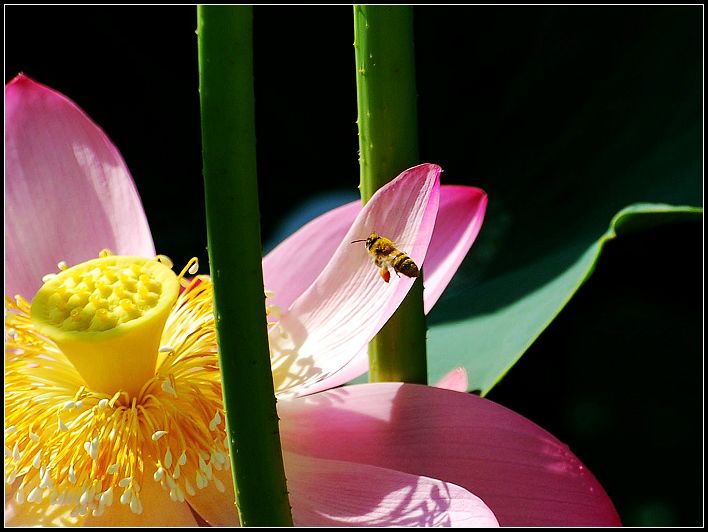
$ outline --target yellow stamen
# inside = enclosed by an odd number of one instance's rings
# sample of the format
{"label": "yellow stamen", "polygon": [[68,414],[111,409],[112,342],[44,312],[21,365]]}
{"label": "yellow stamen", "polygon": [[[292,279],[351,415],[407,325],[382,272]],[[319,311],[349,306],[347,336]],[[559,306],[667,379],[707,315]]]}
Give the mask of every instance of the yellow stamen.
{"label": "yellow stamen", "polygon": [[[6,300],[5,480],[14,488],[14,501],[41,506],[52,503],[52,508],[65,508],[73,517],[108,514],[112,505],[125,504],[136,514],[144,511],[140,488],[146,482],[158,482],[176,502],[196,493],[195,481],[199,488],[220,487],[212,471],[229,467],[214,324],[211,281],[205,276],[193,279],[168,310],[169,314],[150,349],[157,361],[132,393],[125,385],[107,384],[103,389],[97,388],[68,361],[80,350],[97,367],[104,363],[106,343],[94,338],[125,338],[124,347],[138,349],[147,338],[139,325],[155,307],[131,297],[132,307],[115,295],[116,284],[124,288],[132,277],[138,294],[141,284],[150,289],[151,271],[143,272],[145,261],[164,267],[155,261],[138,260],[139,269],[130,264],[118,270],[82,265],[63,271],[49,282],[57,284],[55,303],[45,320],[30,315],[30,304],[21,297]],[[116,323],[112,328],[100,330],[101,308],[115,315]],[[135,372],[128,352],[117,352],[121,372]],[[69,319],[77,328],[68,331],[60,327]],[[120,260],[124,258],[107,255],[102,260]],[[135,309],[143,313],[134,318],[128,314]],[[109,286],[111,296],[99,292]],[[118,316],[117,307],[127,312]],[[70,297],[79,294],[70,304]]]}
{"label": "yellow stamen", "polygon": [[161,332],[179,292],[178,279],[171,270],[156,261],[142,258],[107,255],[78,265],[63,271],[47,281],[34,298],[31,309],[32,320],[37,331],[53,340],[72,363],[92,390],[110,393],[123,390],[132,396],[137,396],[142,387],[154,374]]}

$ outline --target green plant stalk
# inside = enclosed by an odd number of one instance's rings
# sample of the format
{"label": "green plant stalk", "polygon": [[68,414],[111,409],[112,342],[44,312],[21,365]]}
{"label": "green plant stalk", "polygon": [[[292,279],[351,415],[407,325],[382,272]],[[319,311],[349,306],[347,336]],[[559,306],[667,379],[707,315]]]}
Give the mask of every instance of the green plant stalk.
{"label": "green plant stalk", "polygon": [[[418,163],[417,110],[413,39],[413,15],[411,6],[354,6],[355,51],[360,158],[360,192],[365,204],[378,189],[407,168]],[[369,382],[397,381],[427,384],[426,327],[423,303],[423,277],[422,273],[399,308],[369,345]]]}
{"label": "green plant stalk", "polygon": [[245,526],[292,526],[292,521],[284,471],[268,344],[262,271],[256,168],[252,33],[253,14],[251,6],[198,6],[198,32],[203,161],[210,269],[214,287],[214,303],[226,418],[236,497],[241,524]]}

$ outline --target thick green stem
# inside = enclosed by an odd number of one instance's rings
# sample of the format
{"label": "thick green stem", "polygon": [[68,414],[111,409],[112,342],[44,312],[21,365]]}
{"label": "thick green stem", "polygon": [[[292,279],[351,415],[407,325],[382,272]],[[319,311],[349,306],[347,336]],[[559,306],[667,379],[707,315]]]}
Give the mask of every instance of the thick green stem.
{"label": "thick green stem", "polygon": [[199,59],[203,157],[210,270],[214,286],[215,313],[227,424],[237,504],[242,526],[292,526],[284,471],[268,345],[262,270],[256,167],[252,36],[252,8],[247,6],[198,6]]}
{"label": "thick green stem", "polygon": [[[356,71],[360,159],[360,191],[364,204],[382,186],[407,168],[418,163],[417,120],[412,8],[408,6],[354,6]],[[425,384],[427,380],[426,345],[426,329],[423,305],[423,283],[422,273],[397,311],[369,345],[370,382],[399,381]]]}

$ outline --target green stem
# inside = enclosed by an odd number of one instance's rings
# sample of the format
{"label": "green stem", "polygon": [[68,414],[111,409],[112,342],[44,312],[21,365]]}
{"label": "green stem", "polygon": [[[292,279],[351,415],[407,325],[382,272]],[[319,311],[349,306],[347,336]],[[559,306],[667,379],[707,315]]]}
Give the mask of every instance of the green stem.
{"label": "green stem", "polygon": [[[364,204],[382,186],[407,168],[418,163],[416,92],[413,41],[413,21],[412,8],[408,6],[354,6],[355,45],[360,161],[360,191]],[[369,345],[370,382],[397,381],[427,384],[426,329],[423,305],[423,283],[421,274],[400,307]]]}
{"label": "green stem", "polygon": [[198,6],[198,30],[203,159],[210,269],[214,287],[215,317],[223,382],[223,392],[237,505],[242,526],[291,526],[292,522],[284,471],[268,345],[262,270],[256,167],[252,36],[252,8],[248,6]]}

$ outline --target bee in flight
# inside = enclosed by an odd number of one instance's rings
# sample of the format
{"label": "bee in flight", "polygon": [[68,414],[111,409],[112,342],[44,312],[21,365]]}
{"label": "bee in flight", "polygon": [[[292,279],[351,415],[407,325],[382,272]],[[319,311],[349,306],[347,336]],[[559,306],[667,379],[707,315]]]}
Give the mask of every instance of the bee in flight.
{"label": "bee in flight", "polygon": [[389,267],[393,269],[397,275],[402,274],[408,277],[418,277],[420,273],[418,267],[414,262],[405,252],[398,250],[392,241],[375,233],[371,233],[367,239],[356,240],[351,243],[361,242],[365,242],[365,246],[371,255],[376,265],[383,280],[388,283],[390,279]]}

